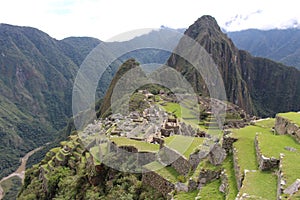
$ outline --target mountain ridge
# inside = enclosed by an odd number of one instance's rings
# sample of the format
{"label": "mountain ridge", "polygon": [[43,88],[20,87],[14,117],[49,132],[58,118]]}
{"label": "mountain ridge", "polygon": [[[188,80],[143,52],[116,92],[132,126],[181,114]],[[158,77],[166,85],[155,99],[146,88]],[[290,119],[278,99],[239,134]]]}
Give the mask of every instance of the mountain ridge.
{"label": "mountain ridge", "polygon": [[[263,58],[254,57],[245,51],[239,50],[235,47],[232,41],[223,33],[213,17],[209,16],[203,16],[187,29],[185,33],[189,35],[199,43],[212,57],[218,67],[223,79],[228,100],[238,105],[244,109],[249,113],[265,117],[274,115],[275,113],[293,110],[295,111],[300,110],[300,106],[296,103],[300,100],[299,86],[300,72],[294,68],[286,67],[279,63]],[[172,55],[168,62],[168,65],[180,71],[191,83],[196,91],[208,96],[208,92],[206,88],[203,89],[204,82],[200,75],[196,73],[192,66],[176,55]],[[263,80],[264,75],[268,78],[269,82]],[[208,26],[211,22],[213,26]],[[269,90],[264,90],[265,86]]]}

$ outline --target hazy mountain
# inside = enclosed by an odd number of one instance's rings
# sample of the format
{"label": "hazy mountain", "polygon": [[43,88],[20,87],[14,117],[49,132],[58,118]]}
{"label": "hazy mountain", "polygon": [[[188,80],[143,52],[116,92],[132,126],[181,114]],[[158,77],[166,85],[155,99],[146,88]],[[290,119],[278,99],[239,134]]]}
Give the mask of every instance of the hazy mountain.
{"label": "hazy mountain", "polygon": [[294,29],[284,29],[262,30],[252,29],[234,32],[228,32],[227,34],[233,41],[238,48],[249,51],[253,56],[265,57],[282,63],[289,66],[293,66],[300,69],[300,40],[299,42],[300,34],[300,29]]}

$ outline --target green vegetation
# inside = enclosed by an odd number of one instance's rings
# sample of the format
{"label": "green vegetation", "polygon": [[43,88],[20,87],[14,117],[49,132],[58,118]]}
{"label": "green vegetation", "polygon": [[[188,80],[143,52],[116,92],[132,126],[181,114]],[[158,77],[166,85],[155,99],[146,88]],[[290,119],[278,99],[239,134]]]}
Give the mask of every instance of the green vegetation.
{"label": "green vegetation", "polygon": [[239,164],[241,168],[241,173],[243,173],[245,169],[252,170],[256,170],[257,168],[256,154],[255,150],[254,141],[256,134],[257,133],[268,134],[269,136],[270,130],[268,129],[262,128],[258,126],[247,126],[247,127],[240,129],[232,129],[233,135],[231,135],[239,140],[233,144],[234,148],[235,147],[237,151],[237,156],[239,159]]}
{"label": "green vegetation", "polygon": [[243,183],[243,185],[239,193],[239,195],[241,195],[245,193],[250,195],[258,199],[262,198],[268,200],[272,200],[276,199],[277,192],[276,187],[277,189],[277,176],[271,172],[263,172],[257,171],[253,172],[251,171],[246,173]]}
{"label": "green vegetation", "polygon": [[[284,174],[284,178],[286,181],[288,186],[294,182],[297,178],[299,178],[300,171],[299,167],[296,163],[300,163],[300,144],[293,138],[289,135],[283,135],[263,134],[259,134],[258,133],[257,138],[259,142],[259,146],[264,156],[269,157],[273,157],[277,159],[279,159],[280,152],[284,154],[284,157],[281,164],[282,164],[282,170]],[[289,151],[285,148],[294,148],[296,152]]]}
{"label": "green vegetation", "polygon": [[196,151],[197,150],[199,150],[202,144],[204,139],[202,138],[198,138],[185,136],[179,135],[173,135],[173,136],[165,138],[165,145],[170,148],[175,150],[184,156],[188,159],[190,155]]}
{"label": "green vegetation", "polygon": [[198,194],[199,199],[204,200],[211,200],[213,196],[213,199],[215,200],[223,200],[225,199],[225,195],[219,191],[219,188],[221,184],[221,180],[219,179],[217,179],[207,184],[201,188]]}
{"label": "green vegetation", "polygon": [[158,162],[154,161],[154,162],[148,164],[144,166],[147,169],[151,171],[155,171],[155,172],[163,177],[167,180],[173,183],[174,183],[178,182],[178,178],[180,174],[173,168],[169,166],[167,167],[166,167],[162,165]]}
{"label": "green vegetation", "polygon": [[263,128],[268,128],[270,129],[274,127],[275,123],[275,118],[269,118],[267,119],[263,119],[256,122],[255,123],[256,126],[259,126]]}
{"label": "green vegetation", "polygon": [[226,159],[223,163],[222,165],[225,170],[226,176],[227,174],[228,182],[228,193],[226,197],[226,200],[230,200],[235,199],[238,193],[237,185],[235,175],[233,161],[233,157],[232,155],[228,155]]}
{"label": "green vegetation", "polygon": [[286,113],[279,113],[276,115],[287,119],[291,121],[299,126],[300,126],[300,113],[296,112],[290,112]]}
{"label": "green vegetation", "polygon": [[22,183],[20,178],[16,176],[14,176],[10,178],[2,182],[1,181],[1,186],[4,192],[4,196],[3,200],[9,200],[14,199],[17,195],[20,189],[21,189]]}
{"label": "green vegetation", "polygon": [[288,135],[276,135],[269,133],[271,134],[259,134],[258,133],[257,138],[259,142],[259,146],[264,156],[269,157],[273,157],[277,159],[279,159],[279,157],[280,153],[284,153],[285,155],[296,154],[293,152],[291,152],[285,149],[285,147],[290,147],[294,148],[298,151],[300,151],[300,147],[299,143],[294,140],[296,139],[294,139]]}
{"label": "green vegetation", "polygon": [[[166,102],[168,103],[163,104],[163,108],[168,112],[174,114],[177,118],[181,119],[188,124],[192,125],[195,128],[200,128],[199,125],[199,118],[200,113],[199,109],[195,106],[191,108],[191,107],[186,106],[182,105],[182,106],[178,103]],[[199,114],[197,114],[198,112]]]}
{"label": "green vegetation", "polygon": [[174,196],[174,200],[195,200],[195,199],[197,196],[199,191],[197,190],[193,190],[195,191],[187,192],[181,192],[177,194]]}
{"label": "green vegetation", "polygon": [[139,150],[137,151],[144,152],[158,152],[159,148],[159,145],[157,144],[152,144],[147,142],[134,140],[133,139],[129,139],[124,137],[111,137],[110,140],[114,142],[119,146],[133,146]]}

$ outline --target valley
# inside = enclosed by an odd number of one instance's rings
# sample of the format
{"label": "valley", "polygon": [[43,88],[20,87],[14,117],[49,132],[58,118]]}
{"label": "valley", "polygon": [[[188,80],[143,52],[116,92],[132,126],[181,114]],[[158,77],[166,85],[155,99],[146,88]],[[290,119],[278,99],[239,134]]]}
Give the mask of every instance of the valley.
{"label": "valley", "polygon": [[[123,42],[103,42],[95,38],[83,37],[72,37],[61,40],[56,40],[45,33],[34,28],[13,26],[6,24],[0,24],[0,80],[0,159],[1,195],[11,187],[13,193],[3,197],[22,200],[33,199],[146,199],[150,200],[175,199],[179,200],[196,199],[244,200],[249,199],[300,199],[299,153],[300,149],[300,74],[299,70],[265,58],[256,57],[244,50],[238,49],[230,38],[223,32],[213,17],[206,15],[196,20],[184,33],[185,37],[179,38],[179,34],[170,35],[167,27]],[[135,50],[127,53],[109,63],[98,83],[92,83],[97,87],[95,93],[96,105],[83,105],[87,110],[81,110],[72,117],[73,90],[89,90],[84,84],[74,89],[76,76],[83,63],[95,62],[98,66],[107,65],[104,58],[100,60],[96,54],[100,44],[113,49],[126,49],[127,47],[160,44],[175,47],[173,52],[148,48]],[[80,119],[82,113],[89,113],[90,109],[96,112],[96,117],[82,122],[83,127],[76,126],[76,119]],[[191,56],[203,69],[197,70],[191,61],[178,54],[183,49],[182,54]],[[186,37],[195,44],[185,48]],[[165,66],[151,68],[152,63]],[[132,89],[138,81],[144,84]],[[52,144],[44,150],[40,150],[50,142]],[[188,87],[180,86],[182,79]],[[15,186],[23,184],[19,192]],[[212,73],[214,66],[219,75]],[[214,90],[221,85],[223,90]],[[23,157],[19,168],[19,157]],[[89,81],[92,77],[86,77],[85,81]]]}

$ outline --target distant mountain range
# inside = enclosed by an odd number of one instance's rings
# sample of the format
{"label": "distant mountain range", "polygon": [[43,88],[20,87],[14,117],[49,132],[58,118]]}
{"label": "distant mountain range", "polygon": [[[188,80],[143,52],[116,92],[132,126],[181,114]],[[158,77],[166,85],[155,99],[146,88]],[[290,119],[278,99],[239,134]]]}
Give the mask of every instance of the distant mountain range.
{"label": "distant mountain range", "polygon": [[254,29],[245,30],[234,32],[228,32],[227,34],[233,41],[235,45],[239,48],[250,52],[254,56],[265,57],[282,63],[289,66],[293,66],[300,69],[300,29],[287,29],[279,30],[281,29],[266,30],[266,31]]}

